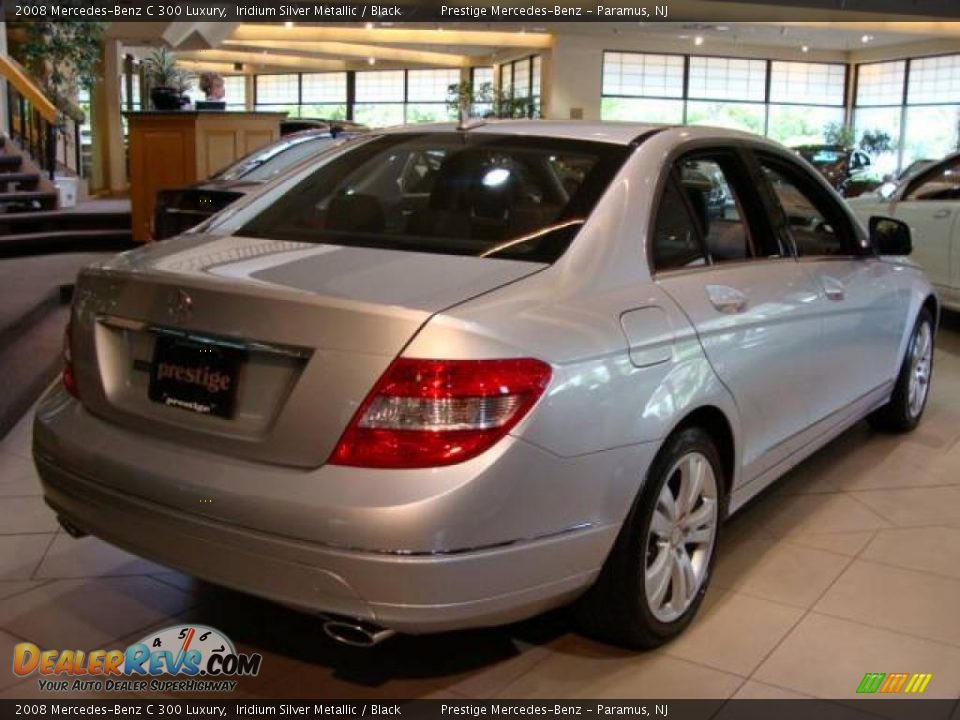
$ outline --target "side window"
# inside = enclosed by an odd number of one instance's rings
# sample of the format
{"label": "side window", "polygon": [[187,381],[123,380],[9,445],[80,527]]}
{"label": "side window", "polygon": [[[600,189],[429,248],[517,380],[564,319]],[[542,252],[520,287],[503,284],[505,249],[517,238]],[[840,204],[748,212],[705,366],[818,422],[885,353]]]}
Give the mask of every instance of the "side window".
{"label": "side window", "polygon": [[960,156],[923,174],[914,181],[913,185],[904,195],[904,200],[924,201],[937,200],[949,200],[960,199]]}
{"label": "side window", "polygon": [[653,269],[659,271],[706,265],[707,260],[700,239],[698,230],[689,212],[684,198],[672,177],[667,182],[660,200],[651,247]]}
{"label": "side window", "polygon": [[780,165],[761,158],[760,162],[784,214],[786,223],[793,238],[799,256],[840,256],[852,254],[851,244],[834,225],[838,211],[829,209],[829,198],[818,197],[818,192],[799,177]]}
{"label": "side window", "polygon": [[704,239],[709,256],[714,263],[745,260],[755,256],[748,225],[745,221],[741,202],[734,190],[726,172],[717,160],[704,158],[682,160],[679,164],[681,183]]}

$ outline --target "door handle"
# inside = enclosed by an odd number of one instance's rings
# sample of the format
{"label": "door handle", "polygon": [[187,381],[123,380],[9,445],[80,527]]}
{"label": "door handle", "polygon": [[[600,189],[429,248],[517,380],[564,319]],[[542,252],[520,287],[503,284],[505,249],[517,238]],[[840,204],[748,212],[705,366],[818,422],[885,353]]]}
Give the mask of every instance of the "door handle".
{"label": "door handle", "polygon": [[846,289],[843,283],[839,280],[831,276],[823,275],[820,280],[826,296],[829,300],[836,301],[841,301],[845,299],[845,295]]}
{"label": "door handle", "polygon": [[748,296],[741,291],[731,287],[722,285],[706,285],[706,292],[711,303],[717,310],[725,314],[738,314],[744,312],[748,305]]}
{"label": "door handle", "polygon": [[952,210],[944,208],[934,213],[932,217],[936,219],[941,219],[950,216]]}

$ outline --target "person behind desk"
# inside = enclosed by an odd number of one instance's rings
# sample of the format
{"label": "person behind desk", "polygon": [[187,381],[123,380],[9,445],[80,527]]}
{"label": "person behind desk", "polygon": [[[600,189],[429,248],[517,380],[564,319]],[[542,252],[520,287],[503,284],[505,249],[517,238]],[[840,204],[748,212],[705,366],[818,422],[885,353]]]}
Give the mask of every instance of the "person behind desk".
{"label": "person behind desk", "polygon": [[200,75],[199,84],[200,89],[205,95],[205,101],[198,101],[196,104],[196,110],[225,110],[225,85],[223,77],[219,73],[211,72],[205,72]]}

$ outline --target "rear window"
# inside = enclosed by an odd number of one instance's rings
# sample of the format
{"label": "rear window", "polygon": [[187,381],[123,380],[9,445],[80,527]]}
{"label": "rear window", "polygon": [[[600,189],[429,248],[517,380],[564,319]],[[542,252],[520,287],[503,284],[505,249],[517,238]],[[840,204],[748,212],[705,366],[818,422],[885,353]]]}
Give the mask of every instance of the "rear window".
{"label": "rear window", "polygon": [[253,183],[266,182],[314,154],[318,154],[328,147],[335,139],[322,135],[309,135],[282,140],[257,151],[214,175],[212,179],[224,181],[234,181],[241,180]]}
{"label": "rear window", "polygon": [[325,164],[245,225],[237,235],[317,243],[513,259],[552,263],[561,256],[631,150],[616,144],[522,136],[454,132],[386,135],[350,148]]}

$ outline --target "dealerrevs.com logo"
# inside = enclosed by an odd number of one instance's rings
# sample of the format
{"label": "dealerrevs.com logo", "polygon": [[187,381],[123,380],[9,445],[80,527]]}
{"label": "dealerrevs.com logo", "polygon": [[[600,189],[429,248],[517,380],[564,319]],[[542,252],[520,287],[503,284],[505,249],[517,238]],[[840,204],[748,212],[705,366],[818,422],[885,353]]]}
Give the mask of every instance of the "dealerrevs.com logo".
{"label": "dealerrevs.com logo", "polygon": [[14,647],[13,672],[22,679],[37,674],[40,690],[52,692],[167,692],[171,691],[210,692],[233,691],[237,686],[237,677],[252,677],[259,673],[262,657],[259,653],[238,653],[230,639],[214,628],[198,625],[168,627],[148,635],[124,649],[66,650],[42,649],[31,643],[20,643]]}

